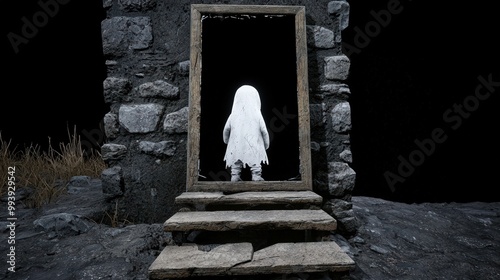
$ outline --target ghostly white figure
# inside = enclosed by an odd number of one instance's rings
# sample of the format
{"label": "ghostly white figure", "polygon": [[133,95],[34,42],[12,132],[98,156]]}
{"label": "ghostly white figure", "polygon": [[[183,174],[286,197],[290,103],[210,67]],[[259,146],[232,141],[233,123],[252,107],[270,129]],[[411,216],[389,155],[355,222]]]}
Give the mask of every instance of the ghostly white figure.
{"label": "ghostly white figure", "polygon": [[223,130],[223,141],[227,146],[224,159],[226,163],[226,167],[231,167],[231,181],[241,181],[241,170],[247,165],[250,169],[252,173],[252,181],[263,181],[261,163],[268,164],[268,160],[266,152],[270,143],[269,136],[261,111],[261,103],[258,91],[253,87],[249,85],[243,85],[236,91],[233,102],[232,110],[227,120]]}

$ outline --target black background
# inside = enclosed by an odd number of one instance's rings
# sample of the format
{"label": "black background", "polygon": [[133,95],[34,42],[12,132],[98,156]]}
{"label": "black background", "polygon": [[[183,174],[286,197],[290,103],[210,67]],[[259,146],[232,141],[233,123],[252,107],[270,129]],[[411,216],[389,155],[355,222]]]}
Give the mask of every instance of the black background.
{"label": "black background", "polygon": [[[351,137],[353,157],[353,167],[357,173],[357,181],[354,193],[410,202],[433,201],[498,201],[496,177],[499,151],[498,144],[498,89],[485,100],[458,125],[455,121],[448,121],[442,115],[456,104],[461,105],[473,96],[476,88],[480,83],[477,78],[492,75],[492,80],[500,83],[500,68],[498,34],[499,20],[491,4],[476,2],[465,5],[450,1],[400,1],[401,13],[392,16],[387,26],[382,28],[377,36],[371,37],[366,47],[351,55],[351,70],[349,84],[352,94],[351,102],[353,129]],[[392,191],[384,175],[388,171],[398,175],[398,168],[402,161],[401,157],[407,160],[413,151],[419,150],[414,141],[428,139],[435,128],[444,130],[448,138],[442,143],[436,144],[435,150],[401,183],[395,183]],[[356,29],[362,30],[376,18],[372,14],[385,10],[391,1],[371,1],[370,5],[351,2],[351,25],[343,34],[344,42],[355,46]]]}
{"label": "black background", "polygon": [[[500,82],[498,30],[498,15],[492,1],[473,2],[400,0],[402,11],[393,15],[378,31],[374,29],[368,43],[350,55],[351,71],[348,83],[351,89],[353,169],[358,173],[354,194],[380,197],[409,202],[434,201],[498,201],[497,189],[498,132],[498,90],[485,100],[454,130],[450,127],[455,123],[444,120],[443,114],[455,104],[461,104],[473,95],[479,83],[478,76]],[[21,33],[22,17],[30,17],[40,9],[36,1],[3,1],[2,6],[1,74],[2,88],[0,127],[2,140],[12,139],[13,145],[36,144],[46,147],[49,136],[54,144],[66,140],[67,130],[76,126],[78,132],[95,130],[108,108],[103,102],[102,83],[106,76],[101,44],[100,22],[106,17],[100,1],[75,1],[60,6],[60,11],[45,24],[28,43],[19,46],[19,53],[15,53],[7,36],[8,32]],[[388,171],[397,174],[401,159],[407,159],[417,147],[414,141],[428,139],[435,128],[443,129],[448,137],[402,182],[396,183],[392,191],[383,175]],[[355,47],[357,30],[365,30],[366,26],[377,21],[372,13],[387,10],[388,1],[350,1],[350,25],[343,33],[343,42]]]}
{"label": "black background", "polygon": [[21,147],[33,143],[44,149],[48,146],[49,136],[56,147],[60,141],[67,141],[68,129],[72,132],[75,127],[80,134],[83,130],[89,133],[98,126],[104,114],[108,112],[108,107],[104,104],[102,92],[102,83],[106,76],[105,60],[102,54],[101,31],[100,25],[105,16],[101,1],[81,1],[73,0],[64,5],[59,5],[59,11],[35,32],[25,45],[20,43],[17,54],[8,39],[10,31],[22,36],[23,16],[32,21],[33,15],[42,10],[36,1],[7,1],[2,4],[1,28],[2,80],[1,119],[0,129],[4,140],[10,139]]}

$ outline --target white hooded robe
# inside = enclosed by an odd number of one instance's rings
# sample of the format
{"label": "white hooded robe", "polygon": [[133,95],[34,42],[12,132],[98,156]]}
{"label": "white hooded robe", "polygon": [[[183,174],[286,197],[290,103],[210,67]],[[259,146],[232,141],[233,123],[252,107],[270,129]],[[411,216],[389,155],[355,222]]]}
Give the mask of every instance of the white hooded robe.
{"label": "white hooded robe", "polygon": [[224,158],[227,168],[239,160],[245,165],[251,166],[256,165],[260,165],[261,163],[268,164],[268,160],[266,150],[269,146],[269,135],[263,118],[261,112],[261,104],[258,91],[253,86],[245,85],[239,88],[235,94],[231,113],[226,122],[223,132],[223,140],[227,145],[226,152]]}

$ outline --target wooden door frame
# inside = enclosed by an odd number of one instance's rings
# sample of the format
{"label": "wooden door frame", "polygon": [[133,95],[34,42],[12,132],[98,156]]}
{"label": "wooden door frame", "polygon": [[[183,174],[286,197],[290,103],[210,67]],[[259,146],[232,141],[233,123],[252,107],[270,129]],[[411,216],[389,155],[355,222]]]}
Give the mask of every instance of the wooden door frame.
{"label": "wooden door frame", "polygon": [[[304,6],[253,5],[226,5],[192,4],[191,10],[190,60],[189,103],[187,158],[187,170],[186,191],[220,191],[225,192],[256,191],[287,191],[312,190],[310,134],[310,123],[307,60],[307,44]],[[226,14],[249,15],[255,14],[268,15],[293,15],[295,19],[295,37],[297,80],[298,130],[299,135],[300,179],[296,181],[241,181],[237,182],[223,181],[199,181],[199,174],[200,135],[201,105],[202,41],[202,18],[203,14]]]}

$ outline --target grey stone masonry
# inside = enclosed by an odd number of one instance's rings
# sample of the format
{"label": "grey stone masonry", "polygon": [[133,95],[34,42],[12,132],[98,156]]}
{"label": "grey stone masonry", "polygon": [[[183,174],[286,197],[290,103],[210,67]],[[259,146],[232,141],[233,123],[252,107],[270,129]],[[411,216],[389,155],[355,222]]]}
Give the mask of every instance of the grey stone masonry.
{"label": "grey stone masonry", "polygon": [[116,55],[120,56],[123,55],[130,50],[140,50],[148,48],[151,46],[153,39],[153,35],[151,23],[151,19],[148,17],[128,17],[120,16],[103,20],[101,26],[102,31],[103,51],[105,55]]}
{"label": "grey stone masonry", "polygon": [[349,14],[350,6],[348,2],[346,1],[332,1],[328,3],[328,12],[331,14],[337,15],[339,18],[340,26],[340,30],[344,30],[348,26],[349,22]]}
{"label": "grey stone masonry", "polygon": [[119,121],[121,126],[125,128],[128,132],[133,133],[146,133],[155,131],[158,125],[160,118],[163,113],[164,109],[164,105],[149,103],[151,104],[138,104],[124,105],[120,106],[119,113]]}
{"label": "grey stone masonry", "polygon": [[115,138],[117,137],[119,132],[119,128],[118,115],[110,112],[109,112],[104,115],[104,116],[103,120],[105,133],[108,138]]}
{"label": "grey stone masonry", "polygon": [[[202,67],[202,61],[190,62],[191,32],[190,4],[200,4],[200,1],[118,0],[103,0],[102,4],[106,14],[101,23],[101,35],[106,77],[103,81],[103,97],[110,110],[103,117],[104,132],[107,143],[101,147],[101,155],[110,167],[121,166],[120,187],[105,187],[110,208],[118,202],[117,213],[121,218],[141,222],[162,222],[180,209],[173,202],[186,188],[188,141],[188,121],[191,66]],[[353,187],[352,180],[341,179],[341,174],[334,175],[330,163],[352,164],[349,139],[351,130],[349,100],[351,93],[347,81],[350,69],[350,59],[342,51],[342,31],[348,26],[350,7],[348,1],[304,0],[287,2],[287,5],[304,6],[307,41],[308,80],[311,129],[311,152],[313,191],[323,198],[323,202],[332,199],[350,200],[349,194]],[[208,0],[202,4],[219,4],[271,5],[282,6],[283,0],[220,1]],[[349,179],[356,174],[350,168]],[[339,230],[353,227],[339,226]],[[348,218],[337,221],[342,223]],[[267,56],[274,54],[262,53]],[[338,197],[341,192],[344,196]]]}
{"label": "grey stone masonry", "polygon": [[123,187],[123,174],[121,166],[113,166],[115,167],[108,168],[103,171],[101,175],[102,185],[103,192],[107,199],[112,198],[122,195],[124,190]]}
{"label": "grey stone masonry", "polygon": [[343,102],[338,104],[332,109],[331,114],[333,128],[336,132],[340,133],[344,133],[350,131],[352,127],[351,120],[351,113],[350,104],[347,102]]}
{"label": "grey stone masonry", "polygon": [[348,163],[352,163],[352,154],[351,150],[345,149],[347,150],[342,151],[339,155],[339,156],[344,162]]}
{"label": "grey stone masonry", "polygon": [[349,74],[350,66],[350,61],[348,57],[344,55],[337,56],[331,56],[325,58],[325,75],[327,79],[332,80],[346,80]]}
{"label": "grey stone masonry", "polygon": [[103,85],[104,95],[104,99],[106,103],[113,103],[122,101],[124,96],[128,94],[131,89],[131,85],[129,80],[125,78],[113,77],[108,77],[104,80]]}
{"label": "grey stone masonry", "polygon": [[156,0],[119,0],[119,5],[121,9],[128,12],[141,11],[146,11],[152,9],[156,6]]}
{"label": "grey stone masonry", "polygon": [[318,48],[325,48],[323,49],[333,48],[334,46],[335,35],[333,31],[323,27],[315,25],[313,26],[308,25],[307,27],[308,37],[308,45],[311,46]]}
{"label": "grey stone masonry", "polygon": [[338,219],[342,214],[344,212],[352,210],[353,204],[352,206],[352,202],[348,202],[344,200],[340,199],[331,199],[327,201],[323,207],[324,210],[328,213],[332,214],[336,218]]}
{"label": "grey stone masonry", "polygon": [[157,80],[153,82],[148,82],[140,85],[135,89],[141,97],[160,97],[170,99],[175,99],[179,97],[179,88],[172,85],[163,80]]}
{"label": "grey stone masonry", "polygon": [[351,193],[353,189],[355,184],[356,174],[352,168],[346,163],[342,162],[330,162],[330,172],[328,176],[329,178],[329,192],[332,196],[341,198],[346,195]]}
{"label": "grey stone masonry", "polygon": [[105,143],[101,148],[101,155],[103,159],[103,160],[107,161],[112,160],[118,160],[122,158],[126,155],[128,149],[125,145],[119,144],[109,143]]}
{"label": "grey stone masonry", "polygon": [[187,61],[183,61],[178,63],[178,67],[181,73],[185,74],[189,74],[190,62],[188,59]]}
{"label": "grey stone masonry", "polygon": [[146,141],[143,141],[139,142],[139,149],[143,152],[157,157],[168,156],[172,156],[175,154],[176,148],[176,142],[174,141],[166,141],[156,142]]}
{"label": "grey stone masonry", "polygon": [[105,9],[112,7],[113,3],[113,0],[103,0],[103,8],[107,8]]}
{"label": "grey stone masonry", "polygon": [[349,87],[345,84],[324,84],[319,87],[319,91],[320,91],[325,95],[343,95],[341,94],[350,95],[351,93]]}
{"label": "grey stone masonry", "polygon": [[170,134],[177,133],[186,133],[188,128],[188,107],[185,107],[177,111],[166,115],[163,126],[163,128],[166,132]]}

